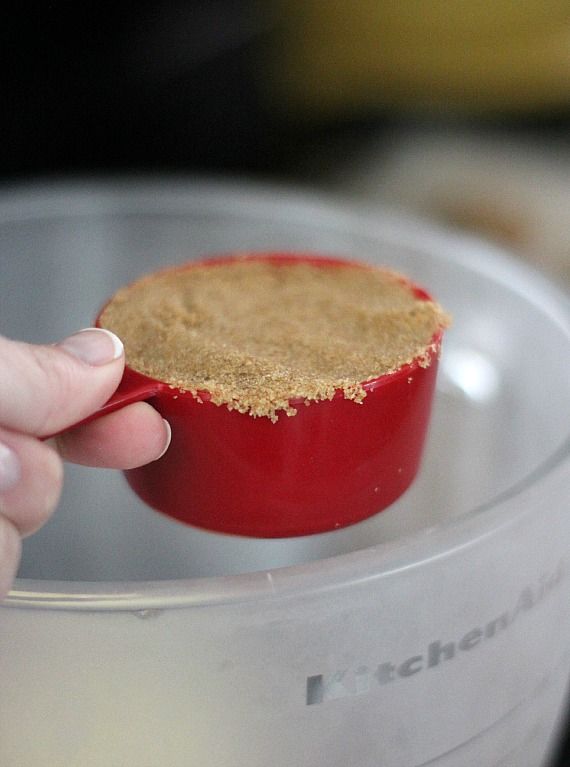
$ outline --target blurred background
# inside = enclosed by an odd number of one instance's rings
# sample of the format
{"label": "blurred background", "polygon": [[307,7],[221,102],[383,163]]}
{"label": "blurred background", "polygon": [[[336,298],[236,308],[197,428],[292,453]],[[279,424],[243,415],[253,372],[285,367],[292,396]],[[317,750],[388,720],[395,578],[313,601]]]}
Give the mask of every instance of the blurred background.
{"label": "blurred background", "polygon": [[570,5],[567,0],[461,0],[451,3],[440,0],[361,0],[357,3],[327,3],[317,0],[145,0],[108,4],[85,2],[22,3],[5,12],[2,28],[2,140],[0,144],[0,180],[6,183],[46,176],[149,172],[238,174],[323,188],[372,203],[403,207],[504,242],[570,287],[570,232],[566,225],[570,188]]}
{"label": "blurred background", "polygon": [[5,13],[2,28],[0,183],[5,186],[34,179],[165,173],[223,175],[283,182],[338,194],[369,206],[386,205],[414,212],[501,242],[565,287],[570,288],[570,7],[568,0],[424,0],[337,2],[318,0],[143,0],[106,4],[88,1],[13,4]]}

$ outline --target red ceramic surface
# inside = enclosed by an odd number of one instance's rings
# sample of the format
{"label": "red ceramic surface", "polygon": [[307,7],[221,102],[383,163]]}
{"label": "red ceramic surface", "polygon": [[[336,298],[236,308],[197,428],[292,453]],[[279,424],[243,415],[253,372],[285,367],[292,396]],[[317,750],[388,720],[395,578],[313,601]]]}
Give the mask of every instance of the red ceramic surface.
{"label": "red ceramic surface", "polygon": [[[299,536],[333,530],[358,522],[386,508],[408,488],[418,471],[430,416],[442,330],[436,334],[429,352],[432,364],[424,368],[416,362],[365,384],[367,395],[359,405],[337,393],[332,400],[299,405],[297,415],[290,417],[282,414],[275,424],[267,418],[255,418],[211,403],[205,391],[199,399],[128,369],[116,394],[96,416],[141,399],[147,399],[172,426],[172,443],[161,460],[125,473],[130,486],[151,507],[188,524],[225,533],[259,537]],[[324,266],[359,265],[352,262],[306,255],[256,254],[253,259],[278,259],[282,263],[301,260]],[[182,268],[192,268],[198,263],[220,263],[220,258],[192,263]],[[429,294],[413,285],[417,296],[428,300]]]}

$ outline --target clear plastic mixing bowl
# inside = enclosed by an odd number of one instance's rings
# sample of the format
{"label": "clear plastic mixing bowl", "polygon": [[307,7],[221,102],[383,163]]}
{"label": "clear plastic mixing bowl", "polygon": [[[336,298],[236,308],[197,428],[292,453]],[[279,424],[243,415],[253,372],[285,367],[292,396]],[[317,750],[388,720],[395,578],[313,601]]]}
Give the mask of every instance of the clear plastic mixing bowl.
{"label": "clear plastic mixing bowl", "polygon": [[292,767],[421,767],[534,767],[546,763],[563,709],[570,666],[570,447],[570,311],[568,299],[539,275],[489,245],[384,212],[365,213],[278,189],[215,183],[158,180],[146,182],[65,184],[4,190],[0,198],[0,332],[30,341],[53,341],[89,323],[103,299],[144,271],[211,253],[240,249],[308,249],[391,265],[430,289],[455,317],[445,340],[434,415],[422,472],[414,486],[390,509],[367,521],[333,533],[293,539],[259,540],[218,535],[192,529],[149,510],[130,492],[120,473],[69,467],[62,502],[51,523],[25,543],[20,576],[0,613],[0,763],[9,767]]}

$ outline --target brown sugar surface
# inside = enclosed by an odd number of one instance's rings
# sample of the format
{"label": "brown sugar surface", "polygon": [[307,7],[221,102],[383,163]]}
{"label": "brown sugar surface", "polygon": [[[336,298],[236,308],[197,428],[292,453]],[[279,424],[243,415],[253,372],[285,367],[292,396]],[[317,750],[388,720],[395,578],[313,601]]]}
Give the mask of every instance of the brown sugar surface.
{"label": "brown sugar surface", "polygon": [[388,270],[370,267],[277,263],[240,259],[229,262],[167,271],[146,277],[118,292],[102,313],[100,325],[117,333],[125,344],[127,363],[133,369],[195,394],[207,391],[213,403],[275,420],[280,409],[294,416],[295,411],[289,400],[299,398],[307,402],[331,398],[340,389],[347,398],[360,402],[366,394],[361,383],[394,371],[418,358],[423,365],[429,364],[429,347],[437,330],[448,325],[448,317],[437,303],[417,298],[401,276]]}

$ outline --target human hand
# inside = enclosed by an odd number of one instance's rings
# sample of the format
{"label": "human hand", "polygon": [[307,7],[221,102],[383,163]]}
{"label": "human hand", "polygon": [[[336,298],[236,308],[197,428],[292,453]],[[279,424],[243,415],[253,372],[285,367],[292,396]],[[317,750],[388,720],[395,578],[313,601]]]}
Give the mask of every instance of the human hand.
{"label": "human hand", "polygon": [[89,327],[52,346],[36,346],[0,337],[0,600],[8,592],[19,563],[22,538],[38,529],[49,517],[58,502],[63,482],[63,460],[90,466],[125,469],[143,465],[159,458],[166,450],[170,441],[170,427],[148,403],[136,403],[86,424],[72,429],[47,442],[41,438],[60,432],[87,417],[108,400],[121,380],[124,364],[123,345],[115,335],[105,330]]}

